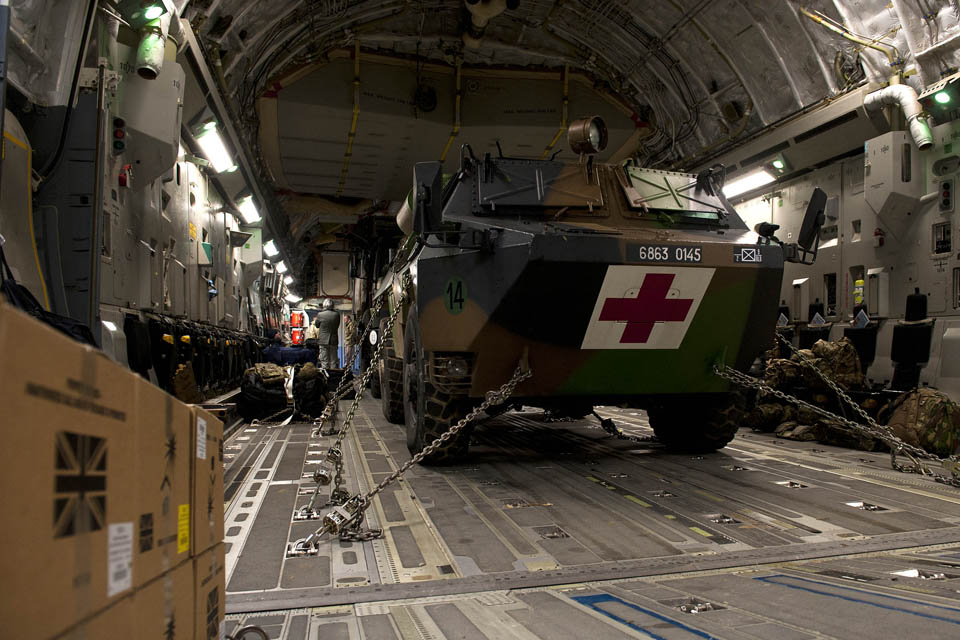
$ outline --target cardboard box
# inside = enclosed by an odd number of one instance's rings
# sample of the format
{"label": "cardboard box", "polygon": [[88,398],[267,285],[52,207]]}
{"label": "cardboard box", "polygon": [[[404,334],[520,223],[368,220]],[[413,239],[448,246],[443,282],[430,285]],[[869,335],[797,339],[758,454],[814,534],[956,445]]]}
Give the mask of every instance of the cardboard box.
{"label": "cardboard box", "polygon": [[[141,640],[193,640],[195,633],[195,583],[193,561],[188,558],[177,567],[158,577],[135,592],[133,598],[135,634],[131,637]],[[111,635],[103,637],[118,638],[123,636]]]}
{"label": "cardboard box", "polygon": [[223,425],[220,420],[207,411],[197,406],[193,406],[193,485],[193,498],[191,508],[193,525],[191,551],[192,555],[197,556],[224,540],[224,486],[223,453]]}
{"label": "cardboard box", "polygon": [[[128,595],[94,617],[57,636],[57,640],[95,640],[119,638],[137,638],[134,621],[135,617],[133,598]],[[14,635],[13,638],[32,638],[36,636],[22,636]]]}
{"label": "cardboard box", "polygon": [[195,585],[194,592],[195,631],[193,636],[197,640],[219,640],[224,634],[225,594],[225,545],[221,543],[193,560]]}
{"label": "cardboard box", "polygon": [[192,413],[189,407],[146,381],[137,380],[137,415],[136,462],[138,471],[137,516],[135,528],[134,587],[139,587],[183,562],[190,557],[192,497],[191,476],[193,468]]}
{"label": "cardboard box", "polygon": [[0,437],[0,485],[3,489],[4,524],[0,529],[0,619],[4,620],[4,638],[51,638],[129,594],[133,586],[132,566],[137,516],[135,433],[135,376],[97,351],[79,344],[0,300],[0,407]]}

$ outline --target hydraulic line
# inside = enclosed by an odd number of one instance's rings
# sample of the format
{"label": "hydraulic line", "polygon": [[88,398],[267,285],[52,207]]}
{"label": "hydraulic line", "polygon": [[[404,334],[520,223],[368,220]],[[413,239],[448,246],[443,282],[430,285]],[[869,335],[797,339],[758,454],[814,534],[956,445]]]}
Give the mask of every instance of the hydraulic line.
{"label": "hydraulic line", "polygon": [[97,86],[97,117],[95,157],[94,167],[95,171],[94,200],[91,209],[89,292],[89,318],[88,325],[95,335],[99,335],[100,274],[103,226],[104,161],[105,148],[104,144],[105,116],[105,65],[101,63],[98,67]]}
{"label": "hydraulic line", "polygon": [[548,145],[544,149],[540,157],[541,160],[545,159],[567,129],[569,97],[569,65],[565,64],[562,73],[563,98],[562,102],[561,121],[560,126],[556,134]]}
{"label": "hydraulic line", "polygon": [[455,83],[456,87],[455,100],[455,109],[454,124],[449,137],[439,161],[443,163],[456,137],[460,132],[461,124],[460,116],[461,114],[461,108],[462,92],[461,88],[462,80],[461,72],[462,62],[462,58],[458,57],[456,61],[456,76]]}
{"label": "hydraulic line", "polygon": [[348,136],[348,142],[340,177],[336,196],[341,197],[351,161],[352,149],[356,133],[360,110],[360,42],[356,39],[354,53],[354,77],[353,81],[354,91],[354,96],[352,118],[350,130]]}

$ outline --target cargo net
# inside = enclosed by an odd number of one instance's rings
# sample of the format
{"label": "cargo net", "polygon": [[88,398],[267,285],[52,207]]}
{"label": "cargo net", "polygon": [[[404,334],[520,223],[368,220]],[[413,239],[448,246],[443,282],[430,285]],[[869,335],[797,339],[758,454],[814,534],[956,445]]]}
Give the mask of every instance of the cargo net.
{"label": "cargo net", "polygon": [[[714,365],[714,372],[722,378],[742,388],[755,390],[762,396],[773,396],[787,403],[814,413],[831,421],[831,425],[845,430],[856,436],[875,439],[888,447],[891,455],[891,466],[895,471],[922,475],[940,483],[960,488],[960,456],[954,455],[941,457],[916,445],[906,442],[895,434],[889,426],[881,425],[844,391],[842,387],[788,340],[778,333],[776,338],[793,353],[792,360],[813,374],[835,393],[842,406],[848,406],[861,418],[861,422],[837,414],[778,389],[764,381],[739,371],[727,365]],[[908,459],[907,463],[900,462],[901,457]]]}
{"label": "cargo net", "polygon": [[[324,430],[324,426],[336,413],[339,401],[349,392],[350,386],[345,377],[315,423],[311,437],[336,434],[336,439],[312,475],[316,485],[309,502],[294,513],[293,520],[321,520],[321,526],[313,533],[288,544],[287,557],[317,554],[319,542],[329,535],[337,535],[341,541],[365,541],[382,537],[382,530],[363,528],[365,513],[374,497],[402,476],[412,466],[435,452],[490,407],[501,404],[510,398],[518,384],[532,375],[524,355],[510,379],[498,389],[487,393],[483,402],[462,419],[365,494],[352,495],[343,487],[343,440],[352,425],[362,394],[358,391],[338,430]],[[408,271],[401,277],[401,296],[395,303],[369,364],[363,373],[357,387],[360,391],[367,387],[374,363],[378,362],[409,294],[412,279]],[[370,318],[378,316],[386,297],[385,291],[374,302]],[[323,505],[319,505],[321,489],[332,484],[328,499]],[[373,324],[371,321],[365,331],[361,341],[366,341]],[[329,511],[322,513],[321,509],[330,507]]]}

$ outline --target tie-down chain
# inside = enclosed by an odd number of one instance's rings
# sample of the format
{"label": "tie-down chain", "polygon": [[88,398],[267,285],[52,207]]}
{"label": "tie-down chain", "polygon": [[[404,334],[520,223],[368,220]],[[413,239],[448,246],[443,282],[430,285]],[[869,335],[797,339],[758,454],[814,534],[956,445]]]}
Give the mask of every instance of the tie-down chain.
{"label": "tie-down chain", "polygon": [[365,531],[361,529],[365,513],[374,497],[399,478],[411,467],[432,454],[462,430],[490,407],[501,404],[510,398],[518,384],[532,376],[524,355],[510,379],[497,390],[488,392],[483,401],[463,418],[384,479],[364,495],[357,494],[331,509],[323,518],[321,526],[313,533],[290,544],[287,552],[288,556],[310,555],[317,552],[317,544],[326,535],[339,534],[340,540],[367,540],[379,537],[383,533],[377,530]]}
{"label": "tie-down chain", "polygon": [[[386,341],[391,335],[413,280],[407,272],[402,279],[401,296],[394,306],[385,328],[385,335],[379,336],[376,348],[366,369],[361,378],[356,396],[337,433],[337,438],[313,474],[313,479],[317,485],[309,503],[295,512],[294,519],[299,520],[321,519],[317,504],[321,487],[330,485],[333,480],[334,486],[325,506],[344,505],[351,495],[342,487],[343,479],[343,462],[342,445],[344,438],[352,423],[361,399],[362,390],[366,388],[375,363],[379,361]],[[333,435],[322,431],[323,423],[333,412],[339,401],[349,388],[344,385],[345,376],[337,390],[325,407],[313,435]],[[372,327],[372,318],[377,316],[387,292],[375,299],[371,320],[364,333],[363,340],[367,338]]]}
{"label": "tie-down chain", "polygon": [[[894,434],[890,427],[878,423],[835,382],[822,371],[788,340],[778,333],[777,338],[795,354],[800,364],[811,369],[840,399],[863,419],[863,423],[854,421],[774,388],[763,381],[741,372],[727,365],[714,365],[714,373],[735,385],[756,390],[763,395],[771,395],[791,404],[807,409],[836,423],[857,434],[875,438],[888,446],[891,454],[891,467],[898,472],[913,473],[929,477],[940,483],[960,488],[960,456],[941,458],[917,446],[905,442]],[[941,465],[950,475],[934,471],[923,463]],[[897,459],[898,454],[910,459],[910,464],[901,464]]]}

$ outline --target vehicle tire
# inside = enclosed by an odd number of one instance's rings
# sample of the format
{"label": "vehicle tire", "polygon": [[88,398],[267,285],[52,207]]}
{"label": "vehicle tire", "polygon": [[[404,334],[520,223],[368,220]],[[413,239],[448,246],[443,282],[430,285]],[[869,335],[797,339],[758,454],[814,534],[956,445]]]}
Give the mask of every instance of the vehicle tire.
{"label": "vehicle tire", "polygon": [[382,394],[380,376],[380,370],[379,363],[371,363],[371,374],[368,383],[369,390],[371,395],[374,399],[381,399]]}
{"label": "vehicle tire", "polygon": [[732,441],[746,416],[743,398],[738,394],[726,394],[716,400],[692,401],[670,403],[654,406],[647,409],[648,419],[658,439],[669,451],[687,453],[708,453],[722,448]]}
{"label": "vehicle tire", "polygon": [[594,406],[586,402],[570,402],[572,403],[554,406],[548,409],[548,413],[554,417],[570,419],[575,421],[583,419],[592,414]]}
{"label": "vehicle tire", "polygon": [[[433,386],[426,377],[426,362],[415,306],[410,311],[405,331],[403,370],[404,415],[408,449],[412,455],[416,455],[447,431],[469,412],[471,405],[467,398],[446,393]],[[434,453],[423,460],[423,464],[438,464],[454,462],[466,455],[473,426],[469,425],[456,436],[450,439]]]}
{"label": "vehicle tire", "polygon": [[393,336],[389,336],[385,329],[389,319],[383,318],[380,322],[380,337],[389,341],[384,345],[380,360],[377,364],[379,371],[381,408],[384,416],[389,422],[396,424],[404,424],[403,379],[403,361],[397,357],[393,345]]}

